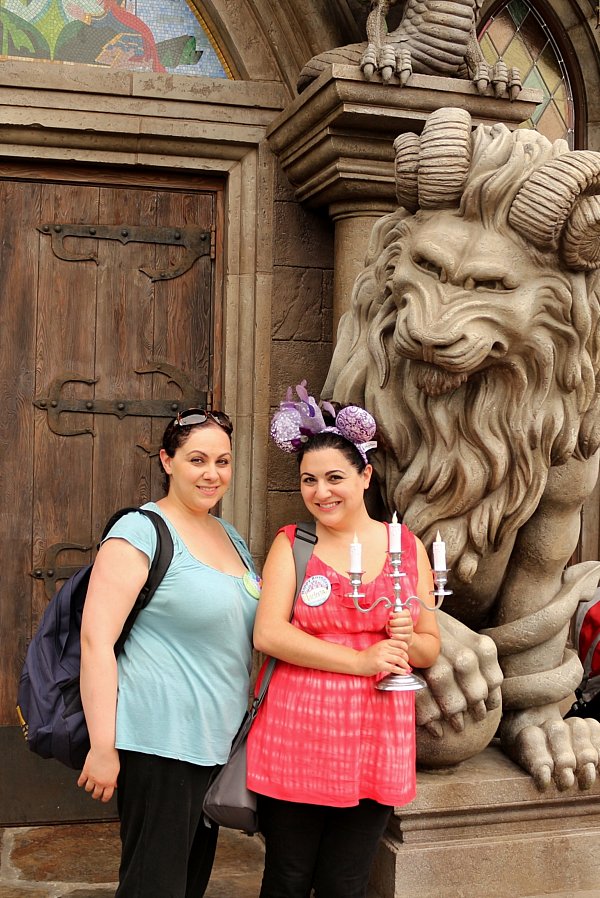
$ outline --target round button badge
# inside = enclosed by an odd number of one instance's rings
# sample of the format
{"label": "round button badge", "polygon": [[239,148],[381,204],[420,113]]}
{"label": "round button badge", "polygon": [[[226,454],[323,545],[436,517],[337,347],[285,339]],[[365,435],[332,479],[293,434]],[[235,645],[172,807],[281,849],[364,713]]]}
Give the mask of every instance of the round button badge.
{"label": "round button badge", "polygon": [[256,574],[247,570],[243,577],[243,585],[247,592],[254,598],[258,600],[260,598],[262,581]]}
{"label": "round button badge", "polygon": [[327,577],[320,575],[314,575],[307,579],[304,583],[301,590],[301,596],[303,601],[307,606],[316,607],[325,603],[331,594],[331,584]]}

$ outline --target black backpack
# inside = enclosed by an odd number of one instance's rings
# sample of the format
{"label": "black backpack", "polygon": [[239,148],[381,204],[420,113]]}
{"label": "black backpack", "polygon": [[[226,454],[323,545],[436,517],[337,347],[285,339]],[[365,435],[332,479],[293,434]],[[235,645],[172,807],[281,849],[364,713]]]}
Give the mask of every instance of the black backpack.
{"label": "black backpack", "polygon": [[[53,758],[74,769],[82,769],[90,744],[80,695],[79,680],[81,654],[80,633],[82,614],[93,562],[82,568],[66,580],[50,601],[28,648],[19,683],[17,703],[17,711],[23,732],[30,750],[44,758]],[[148,509],[136,508],[123,508],[112,516],[103,531],[102,540],[118,520],[127,513],[136,512],[143,514],[153,522],[157,533],[157,546],[149,571],[148,578],[129,614],[115,648],[115,655],[120,652],[139,612],[147,605],[163,578],[173,557],[173,542],[168,527],[160,515]]]}

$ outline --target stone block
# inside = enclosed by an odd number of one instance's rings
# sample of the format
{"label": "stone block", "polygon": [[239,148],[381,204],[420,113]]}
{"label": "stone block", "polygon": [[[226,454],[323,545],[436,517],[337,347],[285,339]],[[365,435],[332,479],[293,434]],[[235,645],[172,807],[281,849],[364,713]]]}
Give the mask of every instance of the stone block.
{"label": "stone block", "polygon": [[267,506],[266,542],[269,547],[279,528],[285,525],[310,518],[298,490],[292,492],[272,492],[268,493]]}
{"label": "stone block", "polygon": [[333,225],[325,212],[312,210],[290,202],[276,202],[274,210],[274,265],[281,265],[308,267],[332,268],[334,243]]}
{"label": "stone block", "polygon": [[268,486],[269,490],[298,491],[299,487],[299,480],[297,460],[295,455],[285,453],[276,447],[272,440],[270,439],[267,456],[267,466]]}
{"label": "stone block", "polygon": [[318,341],[322,339],[322,289],[323,281],[321,269],[280,267],[274,268],[273,287],[273,339],[278,340],[295,340]]}
{"label": "stone block", "polygon": [[271,407],[277,407],[284,397],[287,387],[296,385],[306,378],[310,393],[318,399],[326,378],[331,357],[331,342],[310,343],[312,342],[286,340],[273,342],[271,350],[271,390],[270,403]]}
{"label": "stone block", "polygon": [[483,97],[472,82],[456,78],[413,74],[402,90],[401,103],[393,86],[381,84],[381,75],[366,82],[358,66],[333,64],[269,124],[267,135],[271,146],[296,189],[297,198],[314,206],[323,207],[341,201],[378,198],[395,201],[394,165],[392,144],[398,133],[420,132],[429,113],[443,106],[459,106],[469,111],[474,123],[502,121],[512,128],[526,120],[541,99],[541,91],[524,89],[513,103],[495,96],[491,84]]}
{"label": "stone block", "polygon": [[277,162],[275,170],[274,201],[295,202],[295,187],[292,185],[280,164]]}

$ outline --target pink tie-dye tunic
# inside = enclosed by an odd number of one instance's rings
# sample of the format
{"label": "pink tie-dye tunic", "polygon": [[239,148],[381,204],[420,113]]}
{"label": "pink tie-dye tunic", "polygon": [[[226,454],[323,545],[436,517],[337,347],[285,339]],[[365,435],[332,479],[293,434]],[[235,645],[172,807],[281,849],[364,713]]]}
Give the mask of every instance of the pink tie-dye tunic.
{"label": "pink tie-dye tunic", "polygon": [[[348,808],[366,797],[386,805],[401,806],[414,799],[416,787],[414,692],[385,692],[374,688],[378,677],[365,677],[321,671],[278,661],[267,694],[248,738],[248,787],[257,793],[283,800]],[[310,606],[299,596],[292,621],[295,626],[319,638],[361,650],[387,636],[385,628],[390,612],[383,602],[368,614],[357,611],[346,594],[350,589],[350,581],[312,554],[304,580],[317,575],[325,576],[331,584],[331,595],[322,605]],[[402,525],[403,566],[403,596],[415,594],[418,580],[415,537]],[[368,606],[381,595],[394,598],[389,563],[374,580],[364,585],[366,595],[360,604]],[[294,538],[294,524],[283,528],[291,543]],[[419,606],[414,602],[410,610],[416,620]]]}

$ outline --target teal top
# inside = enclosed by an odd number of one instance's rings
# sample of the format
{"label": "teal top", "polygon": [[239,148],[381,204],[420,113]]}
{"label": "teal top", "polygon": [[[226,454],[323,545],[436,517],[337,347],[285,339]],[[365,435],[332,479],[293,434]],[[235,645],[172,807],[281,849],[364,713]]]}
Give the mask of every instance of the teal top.
{"label": "teal top", "polygon": [[[252,632],[257,603],[242,578],[223,573],[196,559],[187,548],[172,525],[154,502],[142,506],[157,512],[165,519],[173,538],[174,556],[167,573],[146,608],[141,611],[118,659],[118,691],[116,733],[116,748],[183,760],[200,765],[223,764],[227,760],[232,740],[238,729],[247,706],[252,655]],[[116,523],[105,539],[122,538],[152,559],[156,545],[156,532],[151,521],[141,514],[129,513]],[[230,524],[217,518],[232,540],[249,570],[253,571],[253,563],[245,542]]]}

